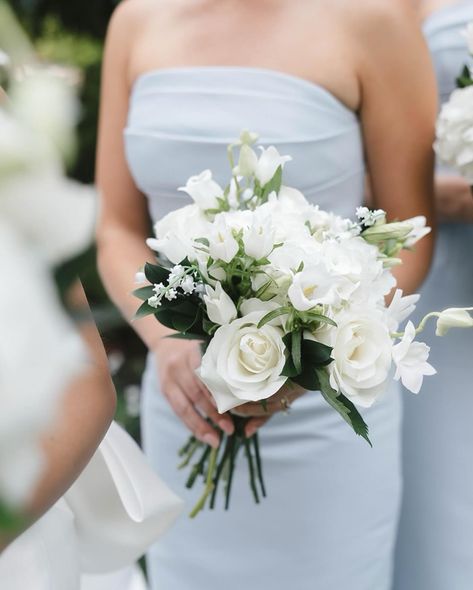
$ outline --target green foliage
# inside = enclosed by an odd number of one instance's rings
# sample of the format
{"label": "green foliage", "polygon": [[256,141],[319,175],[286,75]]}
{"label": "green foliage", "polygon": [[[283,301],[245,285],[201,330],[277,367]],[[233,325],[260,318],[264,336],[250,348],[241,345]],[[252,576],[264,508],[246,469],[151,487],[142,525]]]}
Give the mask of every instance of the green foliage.
{"label": "green foliage", "polygon": [[324,398],[341,416],[353,429],[355,433],[363,438],[372,446],[368,433],[368,427],[360,414],[354,404],[343,395],[332,388],[329,381],[328,372],[324,369],[317,369],[316,371],[320,387],[320,391]]}

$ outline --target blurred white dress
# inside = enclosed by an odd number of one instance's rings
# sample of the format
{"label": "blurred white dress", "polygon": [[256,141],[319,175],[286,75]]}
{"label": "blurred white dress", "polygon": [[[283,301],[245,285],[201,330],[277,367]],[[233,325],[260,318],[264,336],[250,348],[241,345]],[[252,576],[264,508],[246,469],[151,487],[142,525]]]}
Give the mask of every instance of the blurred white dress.
{"label": "blurred white dress", "polygon": [[145,590],[146,584],[140,569],[134,563],[146,551],[147,547],[167,530],[181,511],[182,503],[159,479],[147,464],[140,450],[128,434],[114,422],[95,455],[69,491],[37,522],[10,545],[0,556],[0,586],[2,590]]}
{"label": "blurred white dress", "polygon": [[[395,590],[471,590],[473,583],[473,333],[469,330],[453,330],[443,339],[435,337],[432,325],[421,337],[432,346],[431,359],[439,374],[425,380],[421,394],[417,396],[407,393],[404,397],[404,444],[403,463],[404,489],[396,563]],[[473,224],[457,222],[440,224],[433,266],[421,293],[422,297],[416,313],[419,318],[429,311],[473,305],[473,266],[471,255],[473,244]],[[473,19],[473,0],[464,0],[433,13],[424,23],[424,32],[431,51],[437,76],[440,101],[445,102],[455,87],[455,79],[469,59],[466,39],[461,33]],[[457,174],[439,164],[436,168],[440,174]]]}

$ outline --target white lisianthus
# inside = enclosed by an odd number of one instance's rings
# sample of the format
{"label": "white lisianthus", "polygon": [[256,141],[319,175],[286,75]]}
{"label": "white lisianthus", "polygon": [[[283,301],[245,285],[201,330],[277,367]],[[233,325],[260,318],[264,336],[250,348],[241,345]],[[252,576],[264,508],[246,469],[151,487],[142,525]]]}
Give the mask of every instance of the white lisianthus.
{"label": "white lisianthus", "polygon": [[[251,314],[255,312],[259,312],[263,317],[267,314],[274,310],[279,308],[280,306],[276,301],[272,300],[264,301],[260,299],[256,298],[252,298],[245,300],[241,303],[240,310],[242,316],[246,316]],[[279,316],[270,321],[270,325],[277,326],[284,326],[284,321],[287,316]]]}
{"label": "white lisianthus", "polygon": [[158,221],[154,227],[156,238],[148,238],[147,243],[150,248],[160,253],[174,264],[179,264],[187,257],[192,260],[197,259],[197,254],[195,248],[194,239],[207,235],[210,225],[201,209],[197,205],[192,204],[171,212]]}
{"label": "white lisianthus", "polygon": [[473,184],[473,85],[465,88],[455,90],[447,103],[443,105],[437,121],[436,132],[435,150],[440,159],[446,164],[456,168],[469,183]]}
{"label": "white lisianthus", "polygon": [[443,336],[452,328],[469,328],[473,327],[473,319],[469,313],[473,308],[449,308],[439,313],[437,322],[436,331],[436,336]]}
{"label": "white lisianthus", "polygon": [[416,294],[407,296],[403,296],[403,293],[401,289],[397,289],[395,292],[390,304],[386,309],[386,316],[388,327],[391,332],[394,332],[398,330],[399,325],[413,313],[420,298],[420,295]]}
{"label": "white lisianthus", "polygon": [[335,275],[329,272],[323,263],[318,264],[303,270],[295,275],[291,285],[288,290],[288,296],[294,308],[300,311],[306,311],[317,305],[328,305],[336,307],[340,305],[343,301],[347,301],[352,293],[356,289],[357,285],[345,277],[340,275]]}
{"label": "white lisianthus", "polygon": [[270,219],[263,220],[260,216],[254,216],[252,223],[249,227],[244,228],[243,235],[243,241],[245,253],[249,256],[259,260],[268,256],[274,248],[274,230],[273,230]]}
{"label": "white lisianthus", "polygon": [[426,220],[425,216],[417,216],[404,221],[412,226],[412,230],[408,235],[405,241],[405,248],[411,248],[419,241],[431,232],[431,228],[426,225]]}
{"label": "white lisianthus", "polygon": [[223,196],[223,190],[218,183],[215,182],[212,177],[212,172],[209,170],[205,170],[198,175],[190,177],[184,187],[179,187],[178,190],[185,192],[192,198],[197,206],[203,211],[211,209],[217,209],[219,206],[217,199]]}
{"label": "white lisianthus", "polygon": [[215,260],[221,260],[227,263],[231,262],[238,252],[239,246],[237,241],[234,236],[232,227],[228,225],[224,214],[217,217],[211,229],[209,237],[209,255]]}
{"label": "white lisianthus", "polygon": [[209,285],[205,285],[205,293],[203,297],[209,319],[214,323],[220,325],[224,325],[229,323],[237,317],[237,310],[233,301],[230,297],[224,290],[220,282],[217,283],[214,289]]}
{"label": "white lisianthus", "polygon": [[388,330],[381,314],[375,310],[371,312],[358,309],[345,312],[339,316],[334,318],[338,327],[326,330],[317,335],[326,344],[333,347],[332,356],[334,360],[329,367],[331,385],[335,389],[340,391],[350,399],[355,404],[364,407],[369,407],[384,393],[392,362],[392,341]]}
{"label": "white lisianthus", "polygon": [[202,363],[198,373],[216,401],[219,413],[223,413],[246,402],[264,400],[275,394],[284,384],[287,378],[280,375],[286,361],[286,348],[282,339],[284,335],[280,328],[267,324],[258,330],[257,325],[264,314],[260,312],[254,312],[217,329],[202,359]]}
{"label": "white lisianthus", "polygon": [[254,172],[256,178],[260,184],[263,187],[272,179],[279,166],[283,167],[286,162],[292,160],[291,156],[281,156],[278,151],[274,146],[271,146],[266,149],[260,146],[261,154],[256,165]]}
{"label": "white lisianthus", "polygon": [[395,380],[400,380],[405,387],[413,393],[417,394],[420,390],[422,386],[424,376],[434,375],[437,371],[427,362],[429,355],[430,347],[424,343],[414,341],[416,334],[416,329],[410,320],[407,325],[401,341],[392,347],[392,357],[396,366]]}

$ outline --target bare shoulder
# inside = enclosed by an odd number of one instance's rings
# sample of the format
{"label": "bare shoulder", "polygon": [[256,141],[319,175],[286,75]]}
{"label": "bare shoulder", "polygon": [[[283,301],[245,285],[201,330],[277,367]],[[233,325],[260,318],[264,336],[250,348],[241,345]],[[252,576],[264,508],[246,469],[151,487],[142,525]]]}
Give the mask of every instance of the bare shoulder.
{"label": "bare shoulder", "polygon": [[126,34],[127,37],[134,35],[139,29],[156,10],[156,0],[122,0],[115,9],[109,22],[108,37],[113,36],[120,36]]}
{"label": "bare shoulder", "polygon": [[350,24],[355,35],[359,35],[359,38],[363,40],[364,47],[370,52],[374,49],[385,53],[401,46],[406,47],[411,42],[417,43],[422,37],[417,14],[413,6],[412,0],[364,0],[355,3],[345,0],[346,6],[350,5],[349,12]]}

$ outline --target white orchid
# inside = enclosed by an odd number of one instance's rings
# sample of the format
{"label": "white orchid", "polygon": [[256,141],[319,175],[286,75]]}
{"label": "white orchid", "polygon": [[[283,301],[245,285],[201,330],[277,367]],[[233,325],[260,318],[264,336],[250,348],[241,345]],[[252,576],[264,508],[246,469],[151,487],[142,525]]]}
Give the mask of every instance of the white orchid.
{"label": "white orchid", "polygon": [[397,289],[395,292],[390,304],[386,309],[386,317],[389,329],[391,332],[395,332],[401,323],[406,319],[415,311],[416,305],[420,298],[420,295],[416,294],[407,296],[403,296],[403,293],[401,289]]}
{"label": "white orchid", "polygon": [[395,379],[400,380],[405,387],[413,393],[417,394],[420,390],[422,386],[424,376],[428,376],[436,374],[436,370],[427,362],[429,355],[430,347],[424,343],[414,341],[416,334],[416,330],[412,322],[409,321],[407,325],[403,336],[400,342],[392,347],[392,357],[396,367]]}
{"label": "white orchid", "polygon": [[473,328],[473,319],[469,312],[473,310],[473,308],[448,308],[438,314],[436,333],[437,336],[443,336],[452,328]]}

